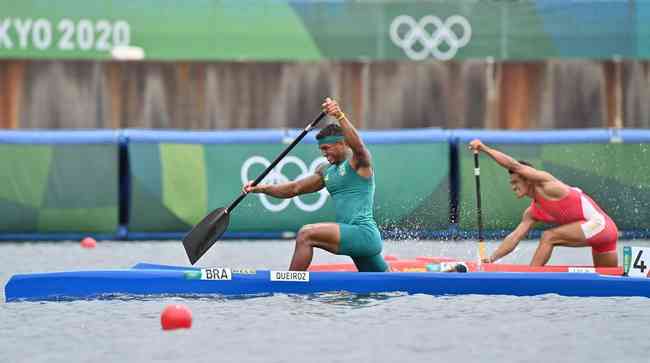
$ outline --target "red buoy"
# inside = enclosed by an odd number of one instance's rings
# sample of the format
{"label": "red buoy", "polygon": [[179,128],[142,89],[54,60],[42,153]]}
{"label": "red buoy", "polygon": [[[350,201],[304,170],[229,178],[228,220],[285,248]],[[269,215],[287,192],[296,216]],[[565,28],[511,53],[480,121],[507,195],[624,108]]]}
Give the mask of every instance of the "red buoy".
{"label": "red buoy", "polygon": [[183,305],[167,305],[161,314],[161,325],[163,330],[171,330],[184,328],[185,329],[189,329],[192,324],[192,314],[189,308]]}
{"label": "red buoy", "polygon": [[81,247],[86,248],[95,248],[97,243],[95,239],[91,237],[85,237],[81,242]]}

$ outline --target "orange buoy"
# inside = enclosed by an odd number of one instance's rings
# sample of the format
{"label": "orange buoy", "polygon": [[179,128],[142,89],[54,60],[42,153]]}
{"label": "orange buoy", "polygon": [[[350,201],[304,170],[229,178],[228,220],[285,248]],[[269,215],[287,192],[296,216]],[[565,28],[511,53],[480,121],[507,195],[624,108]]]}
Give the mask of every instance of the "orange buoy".
{"label": "orange buoy", "polygon": [[184,328],[185,329],[189,329],[192,324],[192,314],[189,308],[183,305],[167,305],[161,314],[161,325],[163,330],[171,330]]}
{"label": "orange buoy", "polygon": [[81,240],[81,247],[86,248],[95,248],[97,243],[95,239],[91,237],[87,237]]}
{"label": "orange buoy", "polygon": [[384,260],[388,261],[392,261],[397,260],[399,259],[394,255],[385,255]]}

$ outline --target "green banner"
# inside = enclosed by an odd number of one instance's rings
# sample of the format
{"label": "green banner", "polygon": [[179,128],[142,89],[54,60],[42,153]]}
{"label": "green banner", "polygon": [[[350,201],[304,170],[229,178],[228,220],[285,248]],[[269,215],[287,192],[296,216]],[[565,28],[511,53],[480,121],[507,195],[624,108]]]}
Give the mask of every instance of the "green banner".
{"label": "green banner", "polygon": [[637,34],[636,38],[638,53],[636,57],[646,59],[650,58],[650,42],[647,41],[650,39],[650,2],[644,1],[646,2],[636,2],[636,14],[635,24],[637,24]]}
{"label": "green banner", "polygon": [[118,150],[117,144],[105,145],[74,145],[0,144],[0,182],[3,186],[0,190],[0,212],[3,216],[0,222],[0,230],[4,233],[91,232],[96,233],[116,233],[118,225]]}
{"label": "green banner", "polygon": [[69,0],[55,4],[38,0],[20,1],[0,0],[3,13],[0,17],[0,57],[9,58],[107,59],[113,58],[111,52],[114,47],[134,46],[143,49],[146,59],[159,60],[230,60],[251,59],[255,60],[276,59],[320,59],[321,55],[298,16],[287,3],[282,1],[260,2],[204,0],[192,1],[138,0],[92,1]]}
{"label": "green banner", "polygon": [[[129,232],[174,232],[187,231],[212,209],[226,206],[238,196],[245,181],[255,179],[286,146],[282,144],[147,144],[130,143],[131,185],[131,203]],[[427,144],[372,144],[368,146],[372,153],[376,177],[375,217],[382,228],[401,227],[440,230],[448,228],[449,192],[449,145],[445,142]],[[296,231],[308,223],[335,221],[334,204],[325,189],[319,192],[284,200],[258,194],[248,195],[232,214],[229,228],[230,232],[269,232]],[[315,144],[301,144],[285,157],[264,182],[282,183],[312,174],[321,163],[325,162]]]}
{"label": "green banner", "polygon": [[142,48],[146,60],[293,60],[358,59],[381,60],[441,60],[491,57],[504,60],[562,58],[649,58],[648,41],[650,19],[650,6],[643,2],[615,1],[486,1],[464,0],[396,1],[296,1],[268,0],[262,1],[216,0],[177,1],[169,0],[101,0],[95,1],[67,0],[54,3],[41,0],[0,0],[0,58],[111,59],[112,48],[128,46]]}
{"label": "green banner", "polygon": [[[568,145],[493,145],[497,149],[503,151],[517,159],[529,161],[536,167],[549,172],[567,184],[580,188],[594,199],[615,222],[620,230],[650,230],[650,166],[647,161],[648,144],[570,144]],[[520,220],[523,212],[530,204],[531,200],[527,198],[517,199],[511,189],[508,172],[483,154],[481,161],[482,205],[484,225],[486,229],[503,229],[510,230],[516,227]],[[461,230],[476,230],[475,186],[473,172],[473,156],[464,150],[460,154],[460,186],[459,219]]]}

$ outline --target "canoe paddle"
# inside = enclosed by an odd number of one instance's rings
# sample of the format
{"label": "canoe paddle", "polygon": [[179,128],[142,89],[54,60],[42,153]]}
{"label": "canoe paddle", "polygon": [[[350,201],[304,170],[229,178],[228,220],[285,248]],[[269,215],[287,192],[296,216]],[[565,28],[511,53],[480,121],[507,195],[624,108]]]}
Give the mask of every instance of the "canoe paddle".
{"label": "canoe paddle", "polygon": [[[237,205],[246,197],[247,193],[242,192],[228,207],[215,209],[205,217],[196,225],[192,229],[183,239],[183,244],[189,259],[192,265],[196,263],[207,251],[223,234],[228,227],[230,214]],[[303,139],[305,135],[319,123],[326,115],[324,112],[321,112],[316,119],[306,126],[299,136],[257,177],[252,184],[252,186],[258,185],[277,164]]]}
{"label": "canoe paddle", "polygon": [[482,208],[481,205],[480,179],[479,155],[477,149],[474,152],[474,170],[476,189],[477,211],[478,227],[479,251],[479,255],[480,261],[485,258],[485,246],[483,234]]}

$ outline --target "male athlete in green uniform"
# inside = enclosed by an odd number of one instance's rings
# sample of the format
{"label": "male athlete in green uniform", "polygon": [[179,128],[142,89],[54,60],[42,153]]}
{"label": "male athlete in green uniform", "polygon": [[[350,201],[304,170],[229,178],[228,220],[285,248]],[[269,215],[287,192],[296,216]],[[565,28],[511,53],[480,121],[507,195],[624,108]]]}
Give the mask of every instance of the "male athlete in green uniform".
{"label": "male athlete in green uniform", "polygon": [[298,195],[316,192],[326,187],[335,203],[336,215],[336,223],[317,223],[303,226],[297,235],[294,253],[289,269],[295,271],[305,271],[312,261],[314,246],[336,254],[351,256],[359,271],[372,272],[383,272],[389,269],[381,254],[383,245],[381,236],[373,216],[373,207],[375,186],[370,154],[355,128],[341,110],[336,101],[327,97],[322,106],[325,113],[338,119],[339,125],[331,124],[322,129],[316,136],[322,154],[331,165],[323,164],[314,174],[300,180],[276,185],[260,184],[254,187],[248,182],[243,189],[245,193],[262,193],[279,198],[291,198]]}

